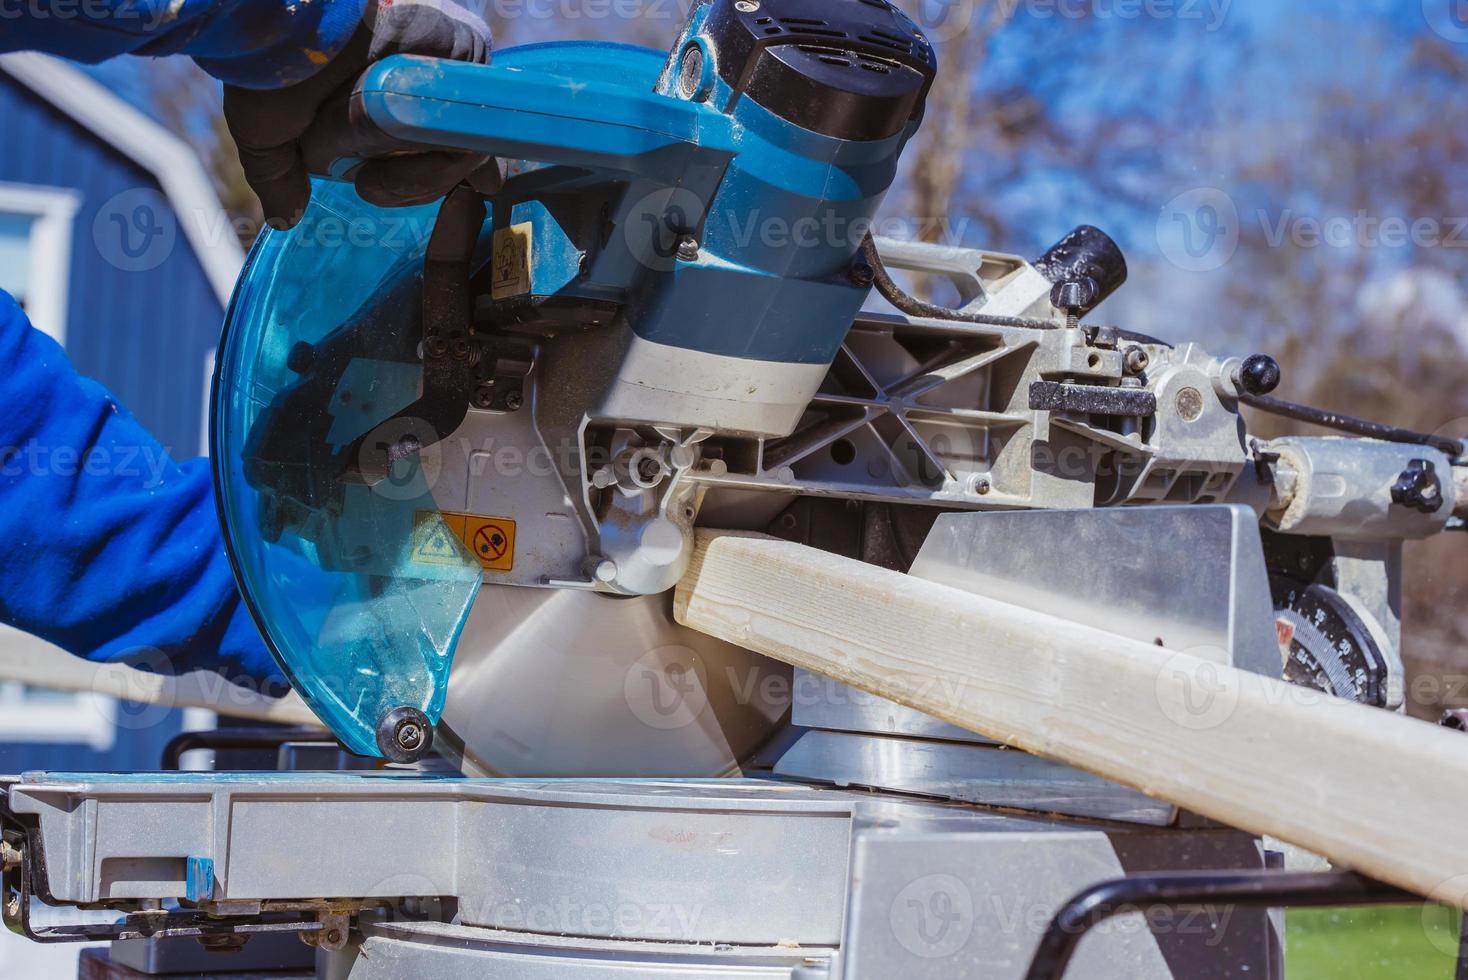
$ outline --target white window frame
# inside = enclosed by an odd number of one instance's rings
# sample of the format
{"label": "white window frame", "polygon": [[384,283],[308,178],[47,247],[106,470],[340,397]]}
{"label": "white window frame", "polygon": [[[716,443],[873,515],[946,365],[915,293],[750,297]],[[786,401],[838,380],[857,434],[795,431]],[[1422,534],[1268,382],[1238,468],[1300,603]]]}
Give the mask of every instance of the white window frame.
{"label": "white window frame", "polygon": [[33,325],[64,345],[66,336],[68,299],[71,276],[71,253],[74,220],[82,202],[82,195],[73,189],[27,184],[0,182],[0,212],[32,217],[29,241],[26,306],[27,314]]}

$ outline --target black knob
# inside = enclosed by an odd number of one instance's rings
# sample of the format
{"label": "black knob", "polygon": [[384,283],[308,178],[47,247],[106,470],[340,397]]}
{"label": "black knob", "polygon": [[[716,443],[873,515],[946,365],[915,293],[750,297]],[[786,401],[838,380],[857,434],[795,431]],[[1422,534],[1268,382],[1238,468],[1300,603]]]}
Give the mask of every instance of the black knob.
{"label": "black knob", "polygon": [[1413,459],[1391,489],[1391,497],[1394,503],[1428,514],[1434,514],[1443,504],[1442,485],[1433,462],[1423,459]]}
{"label": "black knob", "polygon": [[1060,281],[1053,286],[1051,293],[1051,303],[1058,309],[1084,312],[1089,310],[1099,301],[1100,287],[1094,279],[1088,276],[1078,276]]}
{"label": "black knob", "polygon": [[426,715],[418,709],[408,706],[398,706],[384,713],[379,720],[376,731],[376,742],[383,756],[391,762],[408,763],[416,761],[430,750],[433,740],[433,729]]}
{"label": "black knob", "polygon": [[1258,396],[1268,395],[1278,387],[1282,379],[1282,371],[1278,362],[1271,356],[1264,354],[1255,354],[1245,359],[1238,369],[1234,380],[1239,389],[1248,394]]}

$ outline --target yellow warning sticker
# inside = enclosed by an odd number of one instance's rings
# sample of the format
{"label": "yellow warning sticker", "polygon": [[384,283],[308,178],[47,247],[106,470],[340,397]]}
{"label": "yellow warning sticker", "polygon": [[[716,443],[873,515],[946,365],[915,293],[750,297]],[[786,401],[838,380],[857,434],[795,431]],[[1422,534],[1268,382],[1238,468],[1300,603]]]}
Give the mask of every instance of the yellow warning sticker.
{"label": "yellow warning sticker", "polygon": [[493,236],[491,294],[494,300],[529,294],[532,287],[531,280],[533,223],[523,222],[495,231]]}
{"label": "yellow warning sticker", "polygon": [[486,571],[511,571],[514,565],[516,522],[508,518],[446,512],[421,511],[416,514],[413,560],[430,563],[456,564],[461,561],[462,549],[466,546]]}
{"label": "yellow warning sticker", "polygon": [[486,570],[507,571],[513,569],[516,522],[507,519],[466,515],[465,520],[464,540]]}
{"label": "yellow warning sticker", "polygon": [[414,561],[432,564],[457,565],[462,563],[463,546],[458,532],[452,529],[445,516],[433,511],[420,511],[415,516],[414,543],[412,555]]}

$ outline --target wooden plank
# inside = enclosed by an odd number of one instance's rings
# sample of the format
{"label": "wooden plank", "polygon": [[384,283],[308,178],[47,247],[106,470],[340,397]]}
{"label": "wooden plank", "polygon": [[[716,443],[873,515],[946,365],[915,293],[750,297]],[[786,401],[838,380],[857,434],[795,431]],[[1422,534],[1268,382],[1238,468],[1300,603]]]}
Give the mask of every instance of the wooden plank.
{"label": "wooden plank", "polygon": [[693,563],[676,591],[675,616],[692,628],[891,699],[1030,752],[1057,759],[1239,828],[1282,839],[1392,884],[1468,909],[1468,738],[1459,733],[1014,606],[780,540],[751,535],[700,531]]}

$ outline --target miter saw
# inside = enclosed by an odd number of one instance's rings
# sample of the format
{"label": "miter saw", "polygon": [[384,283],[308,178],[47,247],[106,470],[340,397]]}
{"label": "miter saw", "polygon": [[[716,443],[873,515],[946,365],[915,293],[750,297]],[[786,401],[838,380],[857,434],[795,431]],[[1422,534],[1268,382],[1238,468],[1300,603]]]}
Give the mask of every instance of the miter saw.
{"label": "miter saw", "polygon": [[[886,0],[714,0],[697,5],[668,53],[591,41],[513,47],[487,67],[400,56],[377,65],[362,85],[366,118],[390,137],[506,160],[504,186],[487,198],[464,186],[433,207],[387,212],[366,206],[344,181],[356,161],[319,157],[311,208],[295,229],[263,233],[239,282],[217,359],[211,453],[229,552],[247,602],[290,680],[345,749],[398,766],[377,776],[303,773],[105,777],[33,774],[7,783],[8,921],[39,939],[197,937],[224,949],[255,933],[295,932],[319,947],[327,976],[1019,976],[1039,937],[1031,914],[1122,871],[1264,869],[1270,860],[1258,841],[1121,788],[682,628],[672,620],[670,590],[687,566],[696,526],[763,531],[1396,711],[1403,703],[1399,616],[1401,543],[1462,525],[1464,447],[1454,439],[1391,429],[1274,400],[1281,368],[1264,354],[1234,359],[1086,320],[1127,277],[1116,243],[1083,225],[1039,258],[875,238],[869,232],[937,70],[929,40]],[[1185,935],[1112,934],[1088,947],[1087,976],[1273,975],[1278,945],[1262,912]],[[1353,436],[1252,439],[1239,412],[1242,404],[1347,430]],[[959,300],[944,308],[906,293],[892,269],[947,282]],[[106,910],[101,923],[44,925],[46,904]]]}

